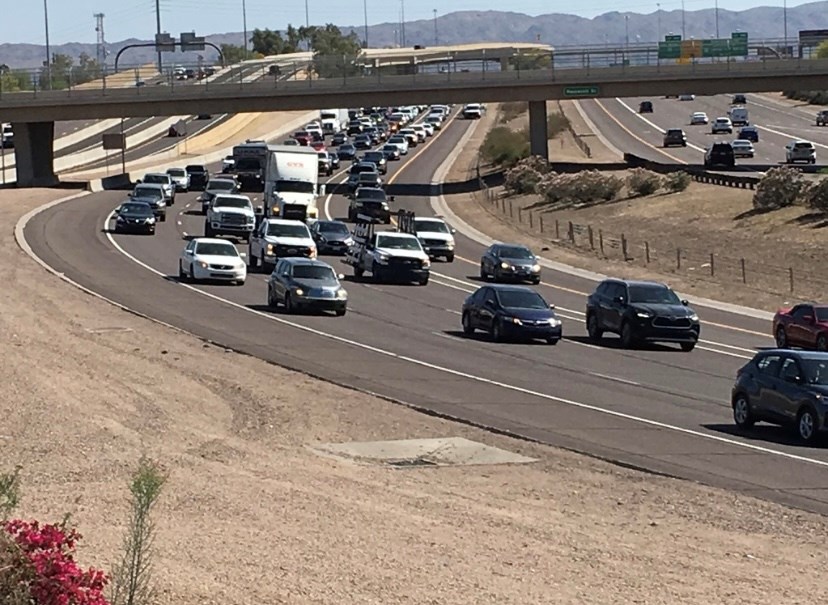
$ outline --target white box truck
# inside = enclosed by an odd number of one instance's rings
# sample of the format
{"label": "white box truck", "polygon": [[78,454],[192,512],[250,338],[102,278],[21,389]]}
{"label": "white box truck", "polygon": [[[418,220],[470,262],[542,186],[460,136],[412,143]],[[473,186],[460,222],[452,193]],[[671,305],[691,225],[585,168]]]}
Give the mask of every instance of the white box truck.
{"label": "white box truck", "polygon": [[303,221],[318,218],[317,197],[325,195],[325,184],[319,184],[318,163],[318,155],[316,150],[306,147],[277,145],[268,146],[265,174],[264,204],[262,210],[264,218],[276,217]]}
{"label": "white box truck", "polygon": [[348,109],[324,109],[320,111],[320,120],[323,133],[332,135],[337,133],[346,128],[349,121],[349,116]]}

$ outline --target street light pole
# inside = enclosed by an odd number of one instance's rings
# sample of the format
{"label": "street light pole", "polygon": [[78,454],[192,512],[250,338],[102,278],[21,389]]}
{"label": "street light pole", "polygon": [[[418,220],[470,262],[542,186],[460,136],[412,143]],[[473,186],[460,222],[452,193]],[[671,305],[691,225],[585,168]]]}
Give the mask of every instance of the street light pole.
{"label": "street light pole", "polygon": [[625,47],[627,51],[628,53],[629,51],[629,15],[625,15]]}
{"label": "street light pole", "polygon": [[246,15],[246,0],[242,0],[242,8],[243,24],[244,46],[244,58],[247,59],[249,58],[248,49],[248,35]]}
{"label": "street light pole", "polygon": [[661,14],[660,3],[657,3],[657,38],[656,40],[657,42],[661,40]]}
{"label": "street light pole", "polygon": [[684,0],[682,0],[681,14],[682,30],[682,40],[686,39],[685,15],[685,4]]}
{"label": "street light pole", "polygon": [[[156,26],[157,24],[156,34],[159,35],[161,34],[161,21],[160,0],[155,0],[156,18]],[[162,53],[159,49],[157,52],[157,65],[159,73],[162,73]]]}
{"label": "street light pole", "polygon": [[405,47],[406,43],[405,30],[405,0],[401,0],[401,47]]}
{"label": "street light pole", "polygon": [[719,26],[719,19],[718,0],[715,0],[715,20],[716,38],[719,39],[719,33],[720,35]]}
{"label": "street light pole", "polygon": [[785,53],[787,57],[787,46],[788,48],[787,40],[788,36],[787,27],[787,0],[783,0],[783,17],[784,39]]}
{"label": "street light pole", "polygon": [[363,0],[364,18],[364,47],[367,48],[368,46],[368,17],[367,4],[367,0]]}
{"label": "street light pole", "polygon": [[48,89],[52,89],[52,79],[51,68],[52,60],[50,46],[49,28],[48,7],[48,1],[44,0],[44,11],[45,33],[46,57],[46,63],[47,85]]}
{"label": "street light pole", "polygon": [[433,9],[434,21],[434,43],[436,47],[438,44],[438,34],[437,13],[437,9]]}

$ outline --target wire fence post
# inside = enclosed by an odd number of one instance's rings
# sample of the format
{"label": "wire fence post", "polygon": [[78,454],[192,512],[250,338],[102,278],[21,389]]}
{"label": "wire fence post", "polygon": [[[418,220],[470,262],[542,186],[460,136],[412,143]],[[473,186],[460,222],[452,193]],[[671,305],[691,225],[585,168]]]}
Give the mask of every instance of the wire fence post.
{"label": "wire fence post", "polygon": [[529,222],[530,229],[533,229],[533,218],[531,210],[528,214]]}
{"label": "wire fence post", "polygon": [[793,293],[795,289],[795,286],[794,271],[792,267],[789,267],[789,274],[790,292]]}
{"label": "wire fence post", "polygon": [[543,215],[539,215],[539,224],[540,232],[543,233],[544,233],[544,226],[543,219]]}
{"label": "wire fence post", "polygon": [[599,229],[599,246],[602,256],[605,256],[604,247],[604,241],[603,234],[601,229]]}
{"label": "wire fence post", "polygon": [[681,268],[681,249],[677,247],[676,252],[676,266],[677,270]]}
{"label": "wire fence post", "polygon": [[621,245],[622,249],[623,259],[625,262],[629,260],[628,256],[628,252],[627,240],[624,234],[622,232],[621,237]]}
{"label": "wire fence post", "polygon": [[645,247],[645,260],[646,264],[650,264],[650,249],[649,244],[646,240],[644,243]]}
{"label": "wire fence post", "polygon": [[522,223],[522,208],[520,207],[518,207],[518,218],[520,223]]}
{"label": "wire fence post", "polygon": [[575,236],[574,225],[570,220],[568,223],[568,235],[570,242],[574,244],[575,242]]}
{"label": "wire fence post", "polygon": [[513,218],[513,205],[512,200],[509,200],[509,214],[510,218]]}
{"label": "wire fence post", "polygon": [[556,239],[560,240],[560,228],[559,221],[556,217],[555,222],[555,235]]}
{"label": "wire fence post", "polygon": [[591,250],[595,250],[594,241],[594,234],[593,229],[591,225],[588,225],[588,234],[589,242]]}
{"label": "wire fence post", "polygon": [[711,252],[709,256],[710,271],[710,275],[715,277],[715,266],[714,253]]}
{"label": "wire fence post", "polygon": [[746,262],[744,258],[740,258],[741,273],[743,284],[746,284]]}

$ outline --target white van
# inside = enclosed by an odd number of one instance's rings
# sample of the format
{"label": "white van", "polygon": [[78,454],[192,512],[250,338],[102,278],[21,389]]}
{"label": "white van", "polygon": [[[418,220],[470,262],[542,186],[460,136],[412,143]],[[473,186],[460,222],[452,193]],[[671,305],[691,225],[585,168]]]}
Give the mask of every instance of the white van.
{"label": "white van", "polygon": [[747,108],[739,106],[741,107],[734,107],[729,110],[728,114],[734,126],[743,126],[749,124],[749,119],[748,112]]}

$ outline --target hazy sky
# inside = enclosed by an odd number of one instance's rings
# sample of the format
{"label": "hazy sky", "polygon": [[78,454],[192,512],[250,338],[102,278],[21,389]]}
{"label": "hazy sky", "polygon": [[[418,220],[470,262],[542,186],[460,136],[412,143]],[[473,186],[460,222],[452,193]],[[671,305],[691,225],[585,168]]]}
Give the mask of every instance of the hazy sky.
{"label": "hazy sky", "polygon": [[[104,12],[106,40],[112,42],[132,37],[149,38],[155,33],[155,0],[48,0],[50,40],[52,44],[71,42],[95,42],[94,13]],[[574,12],[570,1],[518,0],[507,4],[500,0],[447,0],[439,1],[407,0],[404,7],[406,21],[433,18],[433,10],[438,8],[438,15],[459,10],[503,10],[505,6],[514,11],[534,15],[555,12],[567,12],[589,17],[610,11],[655,12],[657,3],[632,0],[627,4],[614,3],[610,0],[582,0]],[[222,33],[228,31],[242,31],[242,0],[160,0],[163,31],[176,35],[183,31],[195,31],[199,34]],[[17,42],[44,43],[44,12],[41,0],[30,0],[22,5],[15,5],[13,10],[3,10],[3,27],[0,42]],[[300,25],[305,23],[305,5],[303,1],[267,0],[245,0],[248,30],[258,27],[282,28],[289,23]],[[307,0],[311,24],[330,23],[360,25],[363,21],[362,5],[359,1]],[[393,0],[367,0],[369,24],[400,21],[401,2]],[[782,1],[719,0],[719,9],[742,10],[756,6],[782,5]],[[712,7],[715,0],[685,0],[686,11]],[[681,8],[681,0],[664,0],[660,2],[662,10],[677,10]],[[789,8],[806,2],[789,0]],[[2,0],[9,5],[15,0]]]}

